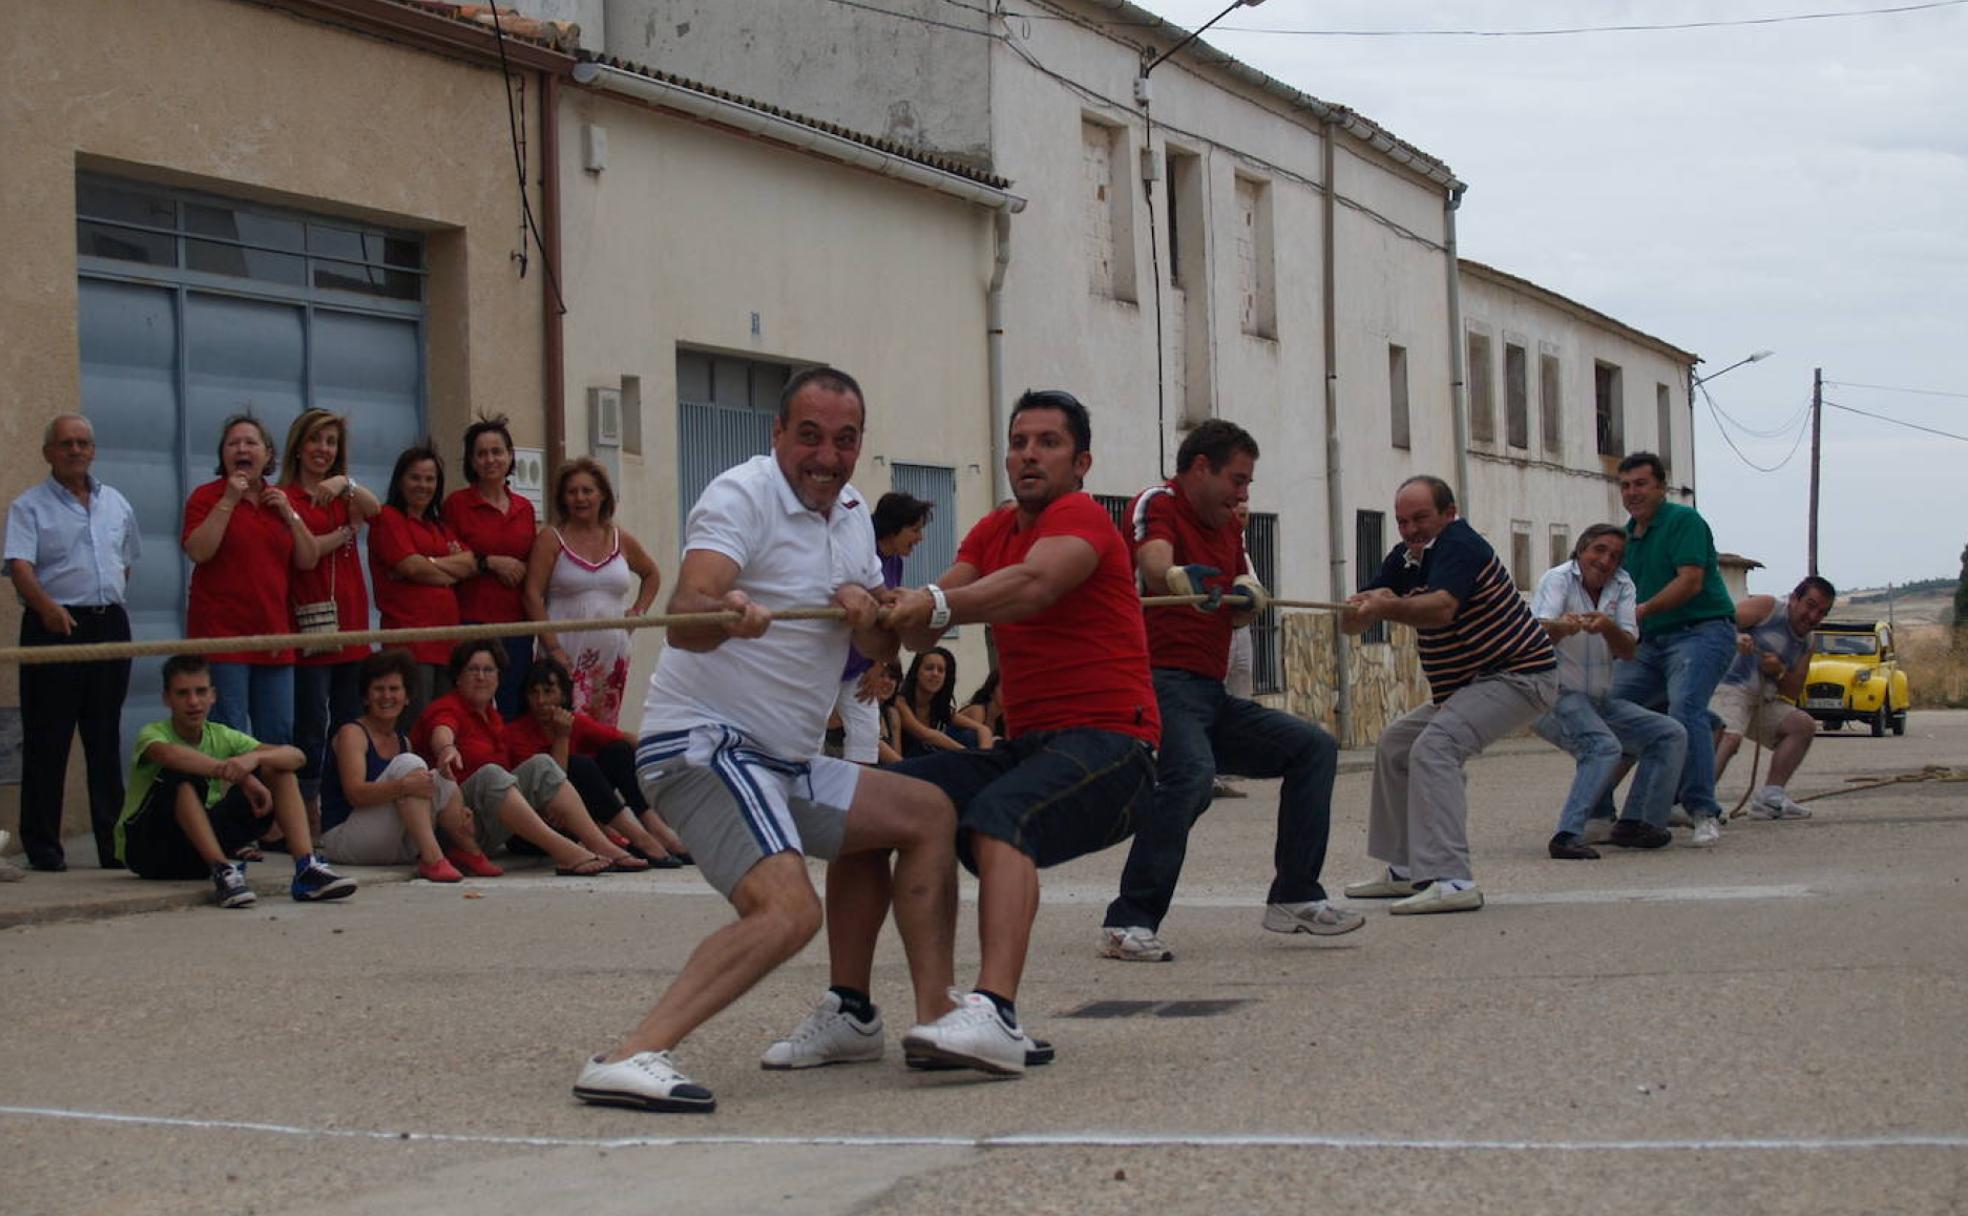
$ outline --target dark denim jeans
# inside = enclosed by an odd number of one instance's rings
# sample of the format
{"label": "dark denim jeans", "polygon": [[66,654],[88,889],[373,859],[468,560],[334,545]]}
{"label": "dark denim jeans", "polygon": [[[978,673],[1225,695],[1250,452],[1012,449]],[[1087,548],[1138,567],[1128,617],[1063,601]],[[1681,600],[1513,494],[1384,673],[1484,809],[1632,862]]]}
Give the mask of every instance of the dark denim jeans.
{"label": "dark denim jeans", "polygon": [[362,691],[359,685],[360,662],[322,665],[298,665],[294,668],[295,700],[293,723],[293,745],[301,749],[307,759],[297,776],[304,796],[314,796],[318,791],[328,738],[332,728],[360,716],[363,712]]}
{"label": "dark denim jeans", "polygon": [[972,838],[977,833],[1008,843],[1045,868],[1112,846],[1130,835],[1154,798],[1155,764],[1149,745],[1129,735],[1090,727],[1025,733],[990,750],[939,751],[905,761],[890,771],[931,782],[950,798],[958,813],[958,861],[975,871]]}
{"label": "dark denim jeans", "polygon": [[[1686,753],[1676,791],[1676,801],[1693,817],[1719,817],[1723,812],[1714,794],[1715,780],[1714,731],[1708,708],[1714,690],[1736,654],[1736,627],[1733,618],[1712,618],[1642,640],[1634,659],[1616,664],[1610,697],[1661,711],[1682,725],[1686,734]],[[1594,817],[1613,817],[1611,790],[1602,795]]]}
{"label": "dark denim jeans", "polygon": [[1219,772],[1257,778],[1282,778],[1270,902],[1303,902],[1327,897],[1320,880],[1328,844],[1331,796],[1336,776],[1337,744],[1331,735],[1305,720],[1228,694],[1222,682],[1183,670],[1158,668],[1152,672],[1162,721],[1162,743],[1158,755],[1158,781],[1151,807],[1138,824],[1116,899],[1107,907],[1106,926],[1159,928],[1177,887],[1191,827],[1210,805],[1215,777]]}

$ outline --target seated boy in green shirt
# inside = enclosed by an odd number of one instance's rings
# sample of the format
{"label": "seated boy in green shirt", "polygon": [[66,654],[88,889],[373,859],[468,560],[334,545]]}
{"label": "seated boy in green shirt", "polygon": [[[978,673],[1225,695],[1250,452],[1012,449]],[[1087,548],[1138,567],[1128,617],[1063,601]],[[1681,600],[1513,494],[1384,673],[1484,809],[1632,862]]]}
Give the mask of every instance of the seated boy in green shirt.
{"label": "seated boy in green shirt", "polygon": [[305,758],[297,747],[262,744],[242,732],[207,719],[216,698],[205,658],[178,654],[163,664],[164,698],[171,717],[144,727],[138,734],[124,807],[113,832],[118,858],[141,878],[179,880],[211,877],[221,908],[249,907],[257,901],[236,858],[251,856],[269,813],[285,834],[296,867],[290,894],[298,902],[334,899],[352,895],[357,883],[336,873],[315,857],[296,775]]}

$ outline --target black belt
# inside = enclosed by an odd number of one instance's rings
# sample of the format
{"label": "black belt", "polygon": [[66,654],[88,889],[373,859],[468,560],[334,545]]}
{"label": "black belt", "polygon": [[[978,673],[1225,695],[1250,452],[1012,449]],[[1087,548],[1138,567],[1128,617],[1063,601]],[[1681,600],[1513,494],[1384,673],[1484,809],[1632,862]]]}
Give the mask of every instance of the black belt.
{"label": "black belt", "polygon": [[107,604],[105,605],[60,605],[63,609],[72,615],[103,615],[122,610],[123,604]]}

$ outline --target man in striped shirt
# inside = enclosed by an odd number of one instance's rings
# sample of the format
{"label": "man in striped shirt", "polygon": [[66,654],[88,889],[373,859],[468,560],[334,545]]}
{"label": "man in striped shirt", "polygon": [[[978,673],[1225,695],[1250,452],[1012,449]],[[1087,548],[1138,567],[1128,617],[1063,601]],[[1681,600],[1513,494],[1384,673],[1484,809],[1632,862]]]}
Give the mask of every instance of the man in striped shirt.
{"label": "man in striped shirt", "polygon": [[1402,543],[1391,551],[1372,583],[1348,600],[1340,628],[1355,635],[1381,620],[1415,627],[1419,654],[1433,700],[1388,725],[1377,746],[1367,851],[1389,866],[1385,877],[1347,886],[1349,898],[1392,898],[1391,913],[1416,914],[1476,910],[1484,903],[1470,869],[1464,763],[1492,742],[1532,723],[1553,706],[1558,696],[1555,653],[1549,637],[1529,612],[1494,549],[1467,523],[1459,519],[1452,489],[1439,478],[1422,475],[1404,481],[1395,495],[1395,516]]}

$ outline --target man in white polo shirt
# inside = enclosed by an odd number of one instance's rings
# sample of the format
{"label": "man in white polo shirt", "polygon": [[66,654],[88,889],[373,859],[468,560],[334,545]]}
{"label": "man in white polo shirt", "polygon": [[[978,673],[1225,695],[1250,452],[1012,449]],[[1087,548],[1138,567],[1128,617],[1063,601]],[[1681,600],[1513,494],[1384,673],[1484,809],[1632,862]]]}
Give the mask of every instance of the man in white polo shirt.
{"label": "man in white polo shirt", "polygon": [[[866,422],[860,387],[845,373],[822,367],[793,376],[781,396],[771,452],[726,471],[708,486],[689,515],[682,562],[668,607],[670,613],[732,612],[731,623],[669,628],[645,706],[636,766],[645,792],[683,839],[703,876],[732,902],[740,917],[705,938],[641,1024],[614,1051],[588,1059],[573,1090],[584,1101],[662,1111],[711,1111],[714,1097],[675,1068],[669,1053],[684,1037],[805,946],[820,928],[823,912],[804,858],[895,849],[894,910],[912,973],[919,1023],[933,1022],[951,1008],[955,906],[955,815],[949,799],[934,786],[819,754],[849,643],[879,663],[896,655],[898,638],[876,620],[883,583],[866,501],[850,484]],[[846,612],[843,621],[773,621],[776,612],[830,602]]]}

